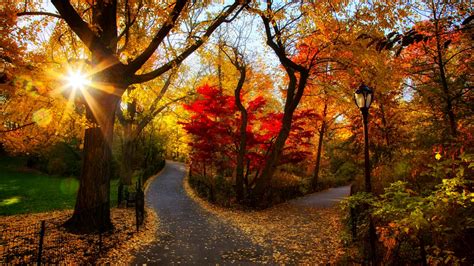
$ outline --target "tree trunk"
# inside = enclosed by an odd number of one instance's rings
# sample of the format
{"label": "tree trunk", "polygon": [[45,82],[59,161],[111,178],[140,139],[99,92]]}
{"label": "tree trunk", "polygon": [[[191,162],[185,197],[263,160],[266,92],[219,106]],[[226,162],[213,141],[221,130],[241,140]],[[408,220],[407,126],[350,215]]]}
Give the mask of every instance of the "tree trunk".
{"label": "tree trunk", "polygon": [[318,144],[316,158],[315,166],[313,175],[312,186],[315,190],[318,183],[320,167],[321,157],[322,152],[323,140],[326,128],[327,105],[325,102],[323,112],[321,130],[320,128],[319,135]]}
{"label": "tree trunk", "polygon": [[389,128],[388,123],[386,117],[384,105],[382,101],[379,101],[379,105],[381,113],[381,120],[383,127],[383,133],[386,144],[386,147],[390,154],[389,154],[391,158],[391,151],[390,147],[391,143],[389,133]]}
{"label": "tree trunk", "polygon": [[121,205],[122,201],[124,198],[124,191],[125,193],[124,187],[127,191],[132,184],[133,166],[133,161],[135,157],[135,142],[125,128],[124,133],[124,142],[122,148],[121,162],[120,171],[120,181],[118,195],[118,205]]}
{"label": "tree trunk", "polygon": [[237,201],[240,202],[244,199],[244,161],[246,152],[246,148],[247,136],[246,131],[248,120],[248,116],[247,111],[243,105],[240,98],[241,96],[241,90],[243,86],[245,79],[245,69],[240,70],[240,78],[237,86],[235,90],[235,102],[241,114],[240,137],[240,141],[238,149],[236,171],[236,189]]}
{"label": "tree trunk", "polygon": [[300,71],[299,81],[291,67],[286,69],[290,80],[288,85],[286,101],[282,121],[282,126],[272,147],[266,159],[265,164],[260,176],[256,181],[255,187],[252,193],[252,202],[254,206],[261,207],[266,207],[270,204],[271,188],[270,182],[275,172],[283,151],[286,141],[289,136],[294,112],[300,101],[309,76],[309,70]]}
{"label": "tree trunk", "polygon": [[436,59],[439,71],[440,71],[440,78],[443,92],[445,97],[441,97],[445,100],[445,113],[448,117],[448,121],[451,135],[454,139],[457,135],[457,124],[452,104],[453,100],[450,93],[447,79],[445,71],[445,62],[443,61],[443,57],[441,39],[440,35],[442,34],[439,25],[439,19],[436,14],[436,9],[433,7],[434,22],[435,26],[436,46],[437,54]]}
{"label": "tree trunk", "polygon": [[132,184],[132,163],[134,158],[135,152],[134,148],[135,144],[135,140],[133,138],[131,134],[131,124],[126,123],[124,130],[124,140],[122,153],[121,164],[121,174],[120,176],[121,180],[121,184],[129,186]]}
{"label": "tree trunk", "polygon": [[[83,233],[109,230],[113,227],[110,218],[110,189],[111,161],[112,157],[111,146],[113,138],[113,131],[116,105],[118,102],[119,98],[113,95],[100,92],[96,90],[86,106],[86,117],[93,125],[85,130],[84,143],[84,156],[80,180],[80,184],[73,216],[64,224],[69,230]],[[91,104],[91,100],[96,102]]]}
{"label": "tree trunk", "polygon": [[255,187],[252,194],[253,199],[252,200],[253,204],[257,206],[258,205],[261,207],[265,207],[269,205],[269,193],[271,193],[270,182],[276,170],[278,162],[280,159],[286,140],[288,137],[290,132],[293,114],[293,112],[285,112],[283,117],[282,126],[280,131],[266,160],[265,165],[260,176],[256,181]]}

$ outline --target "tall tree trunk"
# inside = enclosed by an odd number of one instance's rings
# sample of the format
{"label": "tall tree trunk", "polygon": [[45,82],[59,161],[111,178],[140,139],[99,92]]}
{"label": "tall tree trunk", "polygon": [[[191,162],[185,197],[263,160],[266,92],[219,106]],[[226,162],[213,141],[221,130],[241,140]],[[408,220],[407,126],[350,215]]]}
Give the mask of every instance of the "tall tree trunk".
{"label": "tall tree trunk", "polygon": [[290,134],[292,123],[293,115],[302,97],[309,75],[309,69],[303,69],[299,70],[299,80],[297,77],[293,69],[287,66],[286,70],[290,80],[288,86],[284,112],[282,120],[282,126],[270,151],[266,159],[265,164],[260,176],[256,181],[255,187],[252,193],[252,202],[255,206],[262,207],[266,207],[271,203],[270,198],[272,191],[270,182],[275,172],[283,152],[286,141]]}
{"label": "tall tree trunk", "polygon": [[84,156],[80,180],[80,184],[73,216],[64,224],[70,231],[86,232],[93,232],[99,230],[108,230],[112,228],[110,216],[110,190],[111,162],[112,157],[111,146],[113,138],[113,134],[115,110],[119,97],[96,90],[91,95],[96,104],[86,103],[86,117],[93,125],[85,130],[84,143]]}
{"label": "tall tree trunk", "polygon": [[275,172],[283,151],[286,140],[289,136],[292,124],[293,115],[303,95],[309,75],[310,70],[314,63],[315,57],[312,58],[308,64],[299,64],[292,60],[291,56],[287,55],[287,44],[282,37],[282,29],[279,24],[275,22],[272,1],[266,1],[266,12],[256,12],[262,20],[265,29],[266,41],[267,45],[273,50],[285,70],[289,80],[287,87],[284,111],[282,121],[282,126],[270,151],[266,159],[265,164],[252,192],[252,202],[255,206],[264,207],[270,205],[271,187],[271,180]]}
{"label": "tall tree trunk", "polygon": [[265,162],[265,165],[259,177],[257,177],[254,190],[252,192],[252,203],[256,206],[265,207],[271,203],[269,202],[271,193],[270,182],[276,170],[279,159],[280,160],[284,147],[286,140],[288,137],[290,132],[293,114],[293,112],[285,112],[283,116],[282,126]]}
{"label": "tall tree trunk", "polygon": [[247,136],[246,131],[248,120],[248,116],[247,111],[243,105],[241,101],[241,91],[245,80],[246,74],[246,70],[244,66],[243,68],[239,69],[240,75],[239,81],[237,86],[234,92],[235,94],[235,102],[241,114],[240,137],[240,141],[238,149],[236,171],[236,189],[237,201],[241,202],[244,198],[244,161],[246,153],[246,148]]}
{"label": "tall tree trunk", "polygon": [[319,135],[317,151],[316,158],[315,166],[313,176],[312,185],[313,189],[315,189],[318,183],[320,167],[321,157],[322,152],[323,140],[326,128],[327,107],[327,102],[325,102],[322,117],[322,122],[321,127],[319,131]]}
{"label": "tall tree trunk", "polygon": [[[441,39],[441,35],[442,33],[439,24],[439,19],[436,11],[436,7],[432,6],[434,22],[435,27],[436,47],[437,52],[436,61],[440,73],[440,77],[442,88],[445,104],[445,113],[448,117],[448,121],[451,134],[454,139],[457,135],[457,124],[452,104],[453,100],[450,93],[446,74],[445,69],[443,58]],[[434,2],[431,3],[434,5]]]}

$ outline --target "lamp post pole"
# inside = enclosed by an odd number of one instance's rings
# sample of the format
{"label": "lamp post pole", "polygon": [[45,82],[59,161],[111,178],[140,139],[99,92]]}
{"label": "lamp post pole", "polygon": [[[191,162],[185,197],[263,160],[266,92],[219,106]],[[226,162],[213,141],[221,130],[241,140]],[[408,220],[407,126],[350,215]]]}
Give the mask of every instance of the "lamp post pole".
{"label": "lamp post pole", "polygon": [[[365,191],[368,193],[372,193],[371,184],[370,170],[369,149],[368,115],[368,108],[364,107],[365,108],[361,108],[363,119],[364,144],[364,149],[365,181]],[[375,227],[373,223],[373,220],[371,216],[369,216],[369,231],[370,257],[372,265],[376,265],[376,234]]]}
{"label": "lamp post pole", "polygon": [[361,108],[361,110],[363,118],[363,123],[364,143],[364,151],[365,179],[365,191],[369,193],[371,193],[371,183],[370,170],[369,149],[369,140],[368,133],[369,135],[368,128],[368,108],[364,107],[365,108]]}

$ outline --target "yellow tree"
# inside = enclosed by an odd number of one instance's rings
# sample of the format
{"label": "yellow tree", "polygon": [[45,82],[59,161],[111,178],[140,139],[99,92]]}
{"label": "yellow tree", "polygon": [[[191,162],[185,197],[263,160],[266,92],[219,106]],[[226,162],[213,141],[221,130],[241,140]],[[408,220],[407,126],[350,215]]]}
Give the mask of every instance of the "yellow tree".
{"label": "yellow tree", "polygon": [[[92,126],[86,129],[84,139],[84,157],[74,215],[65,223],[68,228],[82,232],[111,229],[112,225],[110,219],[110,201],[109,197],[111,149],[115,116],[115,112],[121,96],[129,85],[143,83],[158,77],[169,71],[177,64],[183,61],[206,41],[219,25],[235,17],[242,7],[238,0],[225,7],[215,17],[205,18],[194,11],[203,10],[209,5],[209,1],[199,3],[183,0],[160,2],[136,1],[79,1],[74,5],[70,1],[54,0],[52,2],[58,13],[44,13],[40,15],[49,15],[57,18],[71,29],[85,47],[91,66],[91,86],[82,91],[86,107],[86,117]],[[184,35],[184,42],[179,43],[176,55],[171,58],[161,58],[151,71],[142,74],[140,70],[155,53],[168,35],[181,32],[184,20],[194,21],[192,30]],[[152,28],[153,33],[145,39],[147,43],[144,48],[137,49],[136,53],[125,59],[121,51],[127,40],[134,33],[131,29],[137,18],[155,16],[150,20],[155,22]],[[31,15],[38,15],[32,10],[26,10]]]}

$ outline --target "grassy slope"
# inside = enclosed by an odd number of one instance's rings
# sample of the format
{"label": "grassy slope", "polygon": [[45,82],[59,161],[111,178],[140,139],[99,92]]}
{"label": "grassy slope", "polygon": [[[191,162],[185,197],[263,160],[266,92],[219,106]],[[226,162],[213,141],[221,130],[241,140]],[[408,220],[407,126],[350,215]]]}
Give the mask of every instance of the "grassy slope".
{"label": "grassy slope", "polygon": [[[0,160],[0,215],[8,215],[24,213],[34,213],[52,210],[73,208],[75,201],[79,183],[77,179],[72,177],[58,177],[52,176],[36,171],[25,168],[25,160],[14,158],[8,158],[2,157]],[[112,180],[111,185],[111,195],[112,205],[116,205],[118,180]]]}

